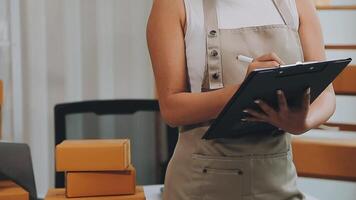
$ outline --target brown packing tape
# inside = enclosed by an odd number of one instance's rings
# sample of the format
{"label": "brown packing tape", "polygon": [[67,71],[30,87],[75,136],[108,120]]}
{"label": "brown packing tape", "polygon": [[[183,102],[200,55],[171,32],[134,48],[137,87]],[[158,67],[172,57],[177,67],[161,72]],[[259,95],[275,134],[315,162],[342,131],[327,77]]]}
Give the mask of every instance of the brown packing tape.
{"label": "brown packing tape", "polygon": [[56,147],[56,171],[70,171],[72,172],[77,171],[116,171],[125,170],[129,167],[130,163],[130,141],[127,139],[114,139],[112,140],[68,140],[64,141]]}
{"label": "brown packing tape", "polygon": [[0,181],[0,200],[29,200],[29,193],[25,190],[13,182],[11,181],[6,180],[4,181]]}
{"label": "brown packing tape", "polygon": [[100,196],[121,195],[134,194],[136,185],[136,172],[134,166],[129,166],[128,170],[122,171],[93,172],[66,172],[66,196],[71,198],[72,197],[83,197]]}
{"label": "brown packing tape", "polygon": [[144,200],[146,199],[145,196],[143,188],[139,186],[137,186],[136,189],[136,191],[134,195],[124,195],[112,196],[92,197],[71,198],[67,198],[65,195],[65,190],[64,188],[60,189],[50,189],[47,194],[45,198],[45,200]]}
{"label": "brown packing tape", "polygon": [[[127,158],[127,163],[131,164],[131,154],[130,149],[131,151],[131,145],[130,141],[128,142],[127,143],[127,148],[125,148],[126,152],[126,155],[128,155]],[[135,172],[136,174],[136,171]]]}
{"label": "brown packing tape", "polygon": [[124,150],[124,155],[128,155],[124,157],[124,162],[127,163],[131,163],[130,160],[130,154],[127,149],[129,148],[129,147],[128,143],[125,143],[124,146],[125,146],[123,150]]}

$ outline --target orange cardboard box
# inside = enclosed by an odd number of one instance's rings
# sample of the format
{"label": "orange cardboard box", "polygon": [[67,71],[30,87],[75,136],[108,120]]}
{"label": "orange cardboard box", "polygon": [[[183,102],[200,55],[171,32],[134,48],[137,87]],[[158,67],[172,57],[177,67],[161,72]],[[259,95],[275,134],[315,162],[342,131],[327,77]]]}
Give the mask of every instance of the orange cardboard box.
{"label": "orange cardboard box", "polygon": [[84,197],[99,196],[122,195],[135,194],[136,180],[136,173],[135,168],[131,165],[127,170],[123,171],[117,171],[95,172],[66,172],[66,197]]}
{"label": "orange cardboard box", "polygon": [[0,108],[2,106],[3,102],[4,95],[3,94],[3,89],[4,91],[3,84],[3,83],[0,79]]}
{"label": "orange cardboard box", "polygon": [[0,181],[0,200],[29,200],[29,193],[25,190],[13,182],[11,181]]}
{"label": "orange cardboard box", "polygon": [[56,170],[60,171],[118,171],[127,169],[131,163],[130,150],[130,141],[127,139],[118,139],[114,140],[68,140],[64,141],[56,147]]}
{"label": "orange cardboard box", "polygon": [[47,194],[45,200],[146,200],[143,188],[138,186],[136,187],[136,191],[134,195],[126,195],[112,196],[92,197],[71,198],[67,198],[65,195],[65,189],[50,189]]}

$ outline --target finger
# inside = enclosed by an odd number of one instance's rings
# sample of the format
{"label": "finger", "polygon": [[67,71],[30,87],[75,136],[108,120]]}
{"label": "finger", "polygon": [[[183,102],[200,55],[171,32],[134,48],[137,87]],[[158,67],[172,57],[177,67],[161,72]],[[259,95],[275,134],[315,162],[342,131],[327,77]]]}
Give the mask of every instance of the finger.
{"label": "finger", "polygon": [[284,61],[283,63],[282,59],[279,58],[276,53],[272,52],[261,56],[255,59],[258,61],[275,61],[279,63],[280,64],[284,64]]}
{"label": "finger", "polygon": [[276,111],[270,106],[266,103],[261,100],[255,100],[254,102],[258,105],[267,116],[271,116],[275,115]]}
{"label": "finger", "polygon": [[241,121],[252,122],[268,122],[264,120],[259,118],[252,117],[248,117],[240,120],[243,120]]}
{"label": "finger", "polygon": [[288,110],[288,106],[286,98],[283,91],[281,90],[277,90],[277,95],[278,99],[279,107],[280,110],[284,111]]}
{"label": "finger", "polygon": [[271,54],[272,59],[276,61],[280,64],[284,64],[284,63],[281,58],[280,58],[276,55],[278,54],[272,53]]}
{"label": "finger", "polygon": [[251,115],[251,116],[255,118],[259,118],[264,120],[267,121],[268,117],[266,114],[258,112],[254,110],[248,109],[243,110],[244,113],[247,113]]}
{"label": "finger", "polygon": [[303,101],[302,108],[307,111],[309,109],[310,103],[310,97],[311,89],[310,87],[305,91]]}
{"label": "finger", "polygon": [[279,57],[273,52],[269,53],[263,55],[256,58],[256,60],[261,61],[265,61],[274,60],[275,57]]}

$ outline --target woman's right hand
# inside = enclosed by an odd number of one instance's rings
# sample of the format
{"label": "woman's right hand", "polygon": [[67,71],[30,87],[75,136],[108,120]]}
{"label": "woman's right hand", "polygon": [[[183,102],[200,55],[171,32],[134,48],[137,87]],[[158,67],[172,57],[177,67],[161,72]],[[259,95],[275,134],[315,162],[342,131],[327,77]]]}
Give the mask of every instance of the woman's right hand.
{"label": "woman's right hand", "polygon": [[261,68],[279,67],[279,66],[284,64],[284,63],[276,54],[272,52],[273,53],[269,53],[256,58],[249,64],[246,76],[247,77],[253,70]]}

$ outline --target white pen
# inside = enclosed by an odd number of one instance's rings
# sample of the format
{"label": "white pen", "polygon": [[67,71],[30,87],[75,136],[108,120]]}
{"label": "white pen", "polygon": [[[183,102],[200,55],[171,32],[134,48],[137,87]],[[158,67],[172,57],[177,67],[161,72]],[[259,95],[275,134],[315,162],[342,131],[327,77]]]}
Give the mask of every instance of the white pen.
{"label": "white pen", "polygon": [[253,58],[246,56],[242,55],[238,55],[237,58],[239,60],[243,62],[250,63],[254,62],[253,61]]}

